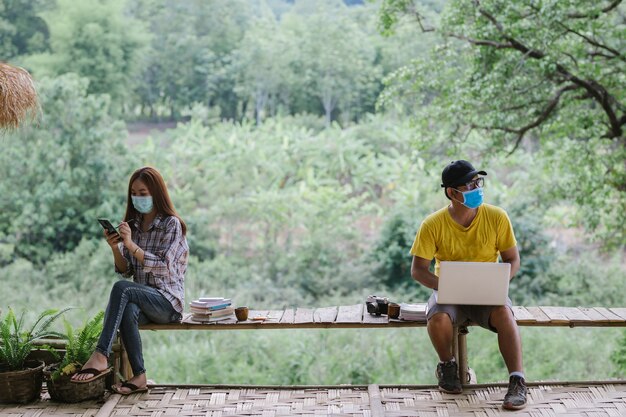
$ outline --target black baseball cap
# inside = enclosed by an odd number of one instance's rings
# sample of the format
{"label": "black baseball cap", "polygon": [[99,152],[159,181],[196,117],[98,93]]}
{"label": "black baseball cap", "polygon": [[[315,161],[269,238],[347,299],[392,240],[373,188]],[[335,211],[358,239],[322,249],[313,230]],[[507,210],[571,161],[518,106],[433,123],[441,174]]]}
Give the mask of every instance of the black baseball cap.
{"label": "black baseball cap", "polygon": [[487,175],[486,171],[479,171],[474,168],[471,163],[465,160],[456,160],[458,161],[453,161],[445,167],[442,173],[442,182],[441,187],[454,187],[466,184],[467,183],[472,180],[472,178],[478,174]]}

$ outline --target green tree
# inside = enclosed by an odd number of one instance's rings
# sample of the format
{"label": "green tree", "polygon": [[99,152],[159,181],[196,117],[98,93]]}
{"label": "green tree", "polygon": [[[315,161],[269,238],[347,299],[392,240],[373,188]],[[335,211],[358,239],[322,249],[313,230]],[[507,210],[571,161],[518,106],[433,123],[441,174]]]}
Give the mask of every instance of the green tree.
{"label": "green tree", "polygon": [[115,106],[123,104],[129,97],[133,76],[136,72],[139,54],[148,41],[146,33],[141,22],[131,17],[126,13],[124,0],[89,0],[77,2],[70,0],[58,0],[56,8],[41,14],[50,29],[51,52],[30,57],[25,63],[33,69],[35,76],[50,75],[54,76],[70,72],[74,72],[89,80],[88,93],[105,94],[110,95]]}
{"label": "green tree", "polygon": [[297,48],[299,52],[298,74],[304,83],[309,96],[316,97],[321,104],[327,126],[329,126],[338,109],[349,114],[358,104],[362,98],[372,91],[377,91],[376,79],[380,77],[380,69],[375,65],[376,53],[374,45],[369,42],[363,42],[367,35],[350,16],[346,6],[340,1],[329,0],[322,2],[317,2],[313,5],[297,4],[293,11],[284,17],[286,24],[297,41]]}
{"label": "green tree", "polygon": [[151,35],[150,45],[142,55],[140,64],[142,69],[135,80],[135,91],[141,115],[148,115],[152,118],[167,116],[180,120],[183,110],[197,102],[209,107],[218,106],[224,118],[239,118],[239,97],[235,93],[236,72],[232,68],[233,52],[238,48],[254,9],[247,0],[234,0],[229,2],[196,0],[182,2],[170,0],[130,0],[129,8],[133,16],[144,23]]}
{"label": "green tree", "polygon": [[246,32],[238,50],[233,53],[233,63],[232,67],[237,69],[239,77],[235,90],[245,102],[251,98],[254,104],[254,114],[256,123],[260,124],[268,106],[274,108],[268,112],[274,114],[282,92],[288,92],[289,83],[293,78],[291,63],[295,46],[293,39],[281,27],[270,9],[262,9],[262,15],[254,20]]}
{"label": "green tree", "polygon": [[153,37],[150,46],[143,54],[141,64],[142,70],[137,79],[137,93],[142,115],[147,110],[152,119],[156,118],[159,107],[167,108],[172,119],[181,118],[181,110],[186,108],[193,102],[207,102],[208,89],[207,80],[215,55],[209,47],[205,39],[198,35],[195,25],[195,13],[199,6],[197,2],[182,2],[160,1],[150,3],[146,10],[140,10],[140,17],[146,19]]}
{"label": "green tree", "polygon": [[483,145],[482,152],[515,152],[521,145],[530,150],[540,151],[545,158],[537,168],[553,172],[551,188],[552,198],[573,200],[582,208],[579,220],[608,245],[626,245],[626,136],[623,129],[626,124],[626,60],[623,54],[626,25],[622,19],[626,6],[620,1],[589,2],[582,0],[545,2],[473,1],[452,1],[446,5],[440,23],[435,25],[427,21],[419,3],[413,0],[384,0],[380,21],[384,29],[390,30],[407,14],[425,31],[435,31],[442,39],[428,58],[420,59],[395,73],[380,103],[392,104],[401,97],[410,105],[422,130],[422,143],[465,146],[463,139],[479,134],[489,138]]}
{"label": "green tree", "polygon": [[18,256],[25,257],[36,263],[43,263],[56,251],[72,250],[86,234],[101,233],[95,219],[102,216],[122,217],[119,211],[125,194],[123,189],[127,176],[134,166],[129,163],[128,152],[120,141],[124,136],[124,125],[109,117],[109,96],[88,94],[88,80],[69,74],[53,79],[43,79],[38,87],[42,108],[42,116],[38,126],[27,126],[4,137],[3,151],[0,155],[0,193],[4,196],[0,201],[0,241],[11,246],[13,254],[4,257]]}
{"label": "green tree", "polygon": [[612,354],[611,358],[618,368],[616,373],[618,377],[623,377],[626,373],[626,331],[624,334],[615,350]]}
{"label": "green tree", "polygon": [[43,52],[49,48],[49,32],[47,24],[38,14],[50,8],[51,0],[0,0],[0,55],[2,59],[7,61],[12,60],[16,57],[34,53]]}

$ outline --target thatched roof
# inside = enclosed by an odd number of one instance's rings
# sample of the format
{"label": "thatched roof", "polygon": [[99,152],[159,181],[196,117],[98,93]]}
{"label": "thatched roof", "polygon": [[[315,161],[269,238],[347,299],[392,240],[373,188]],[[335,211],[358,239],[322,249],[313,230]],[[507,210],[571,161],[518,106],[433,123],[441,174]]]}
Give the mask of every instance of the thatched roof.
{"label": "thatched roof", "polygon": [[38,106],[37,95],[32,78],[28,72],[24,69],[0,62],[0,129],[14,129],[20,126],[26,119],[34,117]]}

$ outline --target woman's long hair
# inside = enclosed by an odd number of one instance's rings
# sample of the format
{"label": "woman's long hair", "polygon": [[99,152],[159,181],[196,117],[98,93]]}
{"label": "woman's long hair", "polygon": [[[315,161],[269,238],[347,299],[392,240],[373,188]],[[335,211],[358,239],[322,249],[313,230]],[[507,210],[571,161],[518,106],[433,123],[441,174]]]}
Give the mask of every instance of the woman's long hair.
{"label": "woman's long hair", "polygon": [[134,207],[132,203],[131,192],[131,188],[134,181],[138,179],[145,183],[152,197],[154,206],[158,214],[166,216],[173,216],[178,218],[181,224],[183,235],[186,235],[186,224],[177,213],[171,200],[164,180],[160,173],[155,168],[147,166],[136,170],[131,176],[129,181],[127,199],[127,206],[124,220],[127,222],[138,217],[139,212]]}

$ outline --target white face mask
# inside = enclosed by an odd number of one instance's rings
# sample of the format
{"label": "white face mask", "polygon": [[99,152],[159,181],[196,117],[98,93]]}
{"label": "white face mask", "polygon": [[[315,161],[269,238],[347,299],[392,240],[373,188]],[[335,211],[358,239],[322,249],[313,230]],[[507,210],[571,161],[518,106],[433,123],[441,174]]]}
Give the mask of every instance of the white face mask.
{"label": "white face mask", "polygon": [[138,212],[144,214],[150,213],[153,209],[153,201],[152,196],[130,196],[134,207]]}

